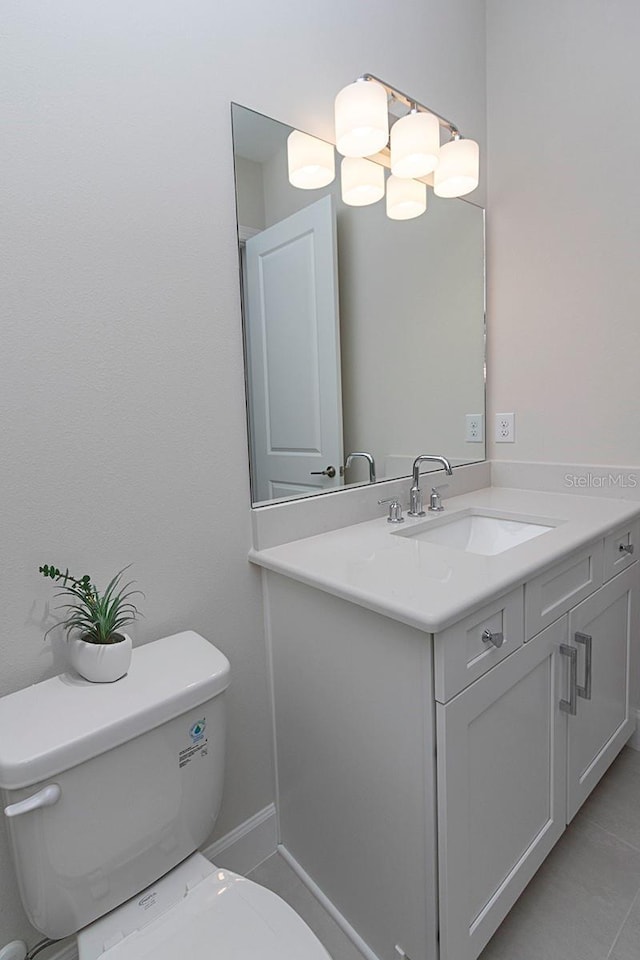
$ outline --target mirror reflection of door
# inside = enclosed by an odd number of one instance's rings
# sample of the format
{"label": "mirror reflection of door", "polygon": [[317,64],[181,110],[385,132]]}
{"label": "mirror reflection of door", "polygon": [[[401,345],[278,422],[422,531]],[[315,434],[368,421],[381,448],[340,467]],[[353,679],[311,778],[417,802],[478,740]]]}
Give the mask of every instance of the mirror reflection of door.
{"label": "mirror reflection of door", "polygon": [[249,406],[253,472],[253,501],[262,501],[331,489],[342,484],[343,444],[335,208],[330,194],[246,240],[244,262],[246,347],[249,360]]}

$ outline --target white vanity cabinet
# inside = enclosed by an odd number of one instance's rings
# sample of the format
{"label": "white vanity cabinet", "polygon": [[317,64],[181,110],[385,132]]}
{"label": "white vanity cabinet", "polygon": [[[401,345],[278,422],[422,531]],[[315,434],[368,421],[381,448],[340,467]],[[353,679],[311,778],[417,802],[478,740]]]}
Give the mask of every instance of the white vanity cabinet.
{"label": "white vanity cabinet", "polygon": [[[638,681],[640,565],[631,547],[638,541],[640,523],[633,518],[624,529],[612,525],[559,560],[530,566],[523,582],[467,607],[467,615],[436,633],[403,623],[397,604],[386,613],[371,609],[353,592],[298,582],[287,551],[288,570],[279,570],[274,559],[264,558],[264,587],[273,694],[280,841],[286,856],[318,887],[369,960],[475,960],[634,729]],[[368,549],[351,561],[353,578],[374,577],[369,565],[390,563],[396,554]],[[330,560],[334,540],[302,542],[296,556]],[[445,573],[437,554],[414,551],[434,575]]]}
{"label": "white vanity cabinet", "polygon": [[[507,659],[445,703],[436,703],[437,730],[440,918],[440,960],[472,960],[476,958],[595,785],[633,732],[638,667],[636,652],[639,638],[638,597],[640,565],[634,563],[534,637],[530,638]],[[566,579],[567,571],[583,565],[585,552],[547,572],[547,580]]]}

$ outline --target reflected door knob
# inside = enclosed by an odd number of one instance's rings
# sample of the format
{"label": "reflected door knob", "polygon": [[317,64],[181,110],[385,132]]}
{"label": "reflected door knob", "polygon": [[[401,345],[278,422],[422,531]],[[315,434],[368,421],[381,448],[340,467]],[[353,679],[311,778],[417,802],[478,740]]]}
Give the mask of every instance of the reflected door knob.
{"label": "reflected door knob", "polygon": [[327,476],[330,478],[334,478],[336,475],[336,471],[335,467],[330,465],[325,470],[321,471],[314,471],[310,472],[310,475],[320,475]]}

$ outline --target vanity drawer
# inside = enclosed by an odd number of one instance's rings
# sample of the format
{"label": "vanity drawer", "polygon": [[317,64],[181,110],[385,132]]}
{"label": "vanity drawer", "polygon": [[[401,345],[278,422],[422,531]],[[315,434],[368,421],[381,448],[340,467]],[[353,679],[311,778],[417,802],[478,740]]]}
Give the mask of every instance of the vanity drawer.
{"label": "vanity drawer", "polygon": [[603,541],[599,540],[551,567],[527,583],[525,590],[525,641],[530,639],[596,590],[603,582]]}
{"label": "vanity drawer", "polygon": [[[524,606],[523,587],[519,588],[485,606],[434,637],[435,681],[435,695],[438,702],[445,703],[521,646],[524,639]],[[488,633],[492,634],[499,647],[488,637]]]}
{"label": "vanity drawer", "polygon": [[640,556],[640,520],[635,520],[609,534],[604,540],[604,582],[608,581],[619,572],[625,569]]}

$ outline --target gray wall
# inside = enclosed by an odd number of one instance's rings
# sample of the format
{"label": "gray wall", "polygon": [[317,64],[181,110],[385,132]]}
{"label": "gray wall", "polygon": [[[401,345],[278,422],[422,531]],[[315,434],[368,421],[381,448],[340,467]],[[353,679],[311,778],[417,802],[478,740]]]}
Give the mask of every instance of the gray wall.
{"label": "gray wall", "polygon": [[493,454],[511,459],[630,465],[640,463],[640,389],[638,385],[640,276],[640,187],[637,71],[640,6],[635,0],[538,0],[534,3],[488,0],[488,34],[489,302],[489,367],[490,401],[493,411],[517,411],[516,444],[493,447]]}
{"label": "gray wall", "polygon": [[[249,504],[229,103],[232,99],[329,139],[332,135],[332,104],[336,90],[368,69],[454,118],[470,135],[484,141],[484,3],[480,0],[399,0],[391,7],[376,0],[328,0],[320,7],[275,0],[269,5],[245,0],[140,0],[90,4],[83,0],[6,0],[3,10],[2,86],[6,95],[2,273],[6,277],[0,358],[2,501],[0,693],[9,692],[60,671],[62,658],[42,636],[50,590],[35,569],[41,561],[65,563],[100,580],[128,561],[146,596],[136,640],[143,641],[186,627],[197,629],[227,652],[232,664],[226,789],[218,833],[226,832],[271,801],[273,792],[266,677],[259,579],[247,563]],[[0,832],[0,944],[18,936],[33,939],[20,907],[4,838]]]}

